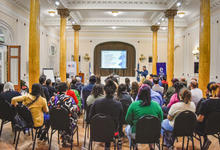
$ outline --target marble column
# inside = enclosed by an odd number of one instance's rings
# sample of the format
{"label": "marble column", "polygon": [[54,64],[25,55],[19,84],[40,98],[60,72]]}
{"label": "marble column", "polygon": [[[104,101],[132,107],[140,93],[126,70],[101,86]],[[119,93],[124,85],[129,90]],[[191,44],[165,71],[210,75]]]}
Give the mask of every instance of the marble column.
{"label": "marble column", "polygon": [[165,15],[168,19],[168,41],[167,46],[168,44],[167,53],[167,77],[168,85],[171,86],[172,86],[172,82],[171,81],[174,76],[174,18],[177,13],[177,10],[166,10],[165,13]]}
{"label": "marble column", "polygon": [[152,65],[153,63],[152,68],[152,74],[156,75],[157,73],[157,69],[156,65],[158,60],[157,49],[157,33],[159,29],[159,26],[153,25],[155,26],[151,26],[151,30],[153,31],[153,41],[152,46],[153,44],[152,49],[153,58],[153,62]]}
{"label": "marble column", "polygon": [[32,85],[39,82],[40,70],[40,4],[39,0],[31,0],[30,3],[30,16],[29,35],[29,83],[30,91],[32,86]]}
{"label": "marble column", "polygon": [[79,30],[81,29],[80,25],[73,25],[74,33],[74,60],[76,63],[76,67],[77,75],[79,75]]}
{"label": "marble column", "polygon": [[66,80],[66,19],[69,15],[69,10],[67,9],[58,9],[58,13],[60,16],[60,77],[62,82],[65,82]]}
{"label": "marble column", "polygon": [[199,64],[199,87],[203,92],[203,93],[205,97],[206,87],[210,80],[210,0],[200,0],[200,37],[199,41],[200,45],[199,49],[200,51]]}

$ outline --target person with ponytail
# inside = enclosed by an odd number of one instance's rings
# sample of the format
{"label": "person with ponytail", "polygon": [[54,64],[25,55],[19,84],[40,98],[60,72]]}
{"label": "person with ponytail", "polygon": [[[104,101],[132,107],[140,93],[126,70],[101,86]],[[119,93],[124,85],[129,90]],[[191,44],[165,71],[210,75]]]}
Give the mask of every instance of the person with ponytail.
{"label": "person with ponytail", "polygon": [[[220,112],[220,84],[214,83],[213,82],[210,86],[210,91],[211,97],[208,98],[208,99],[201,102],[198,112],[198,116],[197,119],[199,123],[197,125],[197,129],[196,127],[197,132],[201,133],[202,135],[204,132],[205,123],[204,121],[209,114],[213,112]],[[203,148],[206,149],[210,146],[211,142],[206,135],[204,135],[204,139]]]}
{"label": "person with ponytail", "polygon": [[[44,113],[47,113],[49,111],[48,108],[46,99],[41,96],[43,92],[42,90],[42,86],[39,84],[33,84],[32,87],[32,92],[29,94],[22,96],[14,97],[11,102],[12,105],[16,106],[19,103],[17,102],[21,102],[25,105],[29,105],[29,106],[28,107],[32,115],[33,120],[34,124],[34,127],[41,127],[43,125],[44,121]],[[28,104],[32,104],[30,105]]]}
{"label": "person with ponytail", "polygon": [[162,121],[163,119],[163,114],[162,110],[160,106],[157,102],[151,100],[151,89],[147,84],[143,84],[139,89],[137,101],[133,102],[129,107],[125,118],[126,121],[129,125],[126,127],[125,131],[128,137],[130,143],[132,137],[133,139],[135,138],[136,128],[136,124],[138,120],[139,119],[144,116],[147,115],[151,115],[157,117]]}
{"label": "person with ponytail", "polygon": [[162,131],[161,129],[162,135],[163,135],[165,140],[165,144],[168,148],[174,145],[171,144],[173,143],[168,143],[169,140],[166,139],[169,139],[168,135],[163,134],[165,129],[167,131],[172,131],[173,129],[175,120],[178,115],[179,114],[184,111],[188,110],[194,112],[195,112],[196,107],[194,103],[192,102],[191,101],[191,92],[186,88],[182,88],[179,93],[179,95],[180,101],[172,105],[168,113],[167,119],[163,120],[162,125]]}

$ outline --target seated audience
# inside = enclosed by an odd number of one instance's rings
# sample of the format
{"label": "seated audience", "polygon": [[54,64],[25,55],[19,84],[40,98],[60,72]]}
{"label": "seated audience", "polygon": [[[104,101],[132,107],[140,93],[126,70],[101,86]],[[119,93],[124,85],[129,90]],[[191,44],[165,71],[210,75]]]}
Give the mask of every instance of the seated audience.
{"label": "seated audience", "polygon": [[0,83],[0,93],[4,92],[3,91],[4,85],[3,83]]}
{"label": "seated audience", "polygon": [[130,79],[129,78],[125,78],[125,83],[127,88],[127,92],[130,93],[131,89],[130,84]]}
{"label": "seated audience", "polygon": [[41,96],[42,92],[42,88],[40,84],[33,84],[32,87],[32,92],[29,94],[22,96],[14,97],[11,102],[12,105],[16,106],[18,102],[22,102],[25,105],[29,105],[31,102],[36,101],[28,107],[32,115],[33,120],[34,124],[34,127],[39,127],[43,126],[44,120],[44,113],[47,113],[48,111],[47,103],[46,99]]}
{"label": "seated audience", "polygon": [[96,84],[93,88],[90,95],[88,96],[87,101],[87,105],[88,107],[93,104],[96,100],[101,99],[105,97],[104,94],[104,89],[102,85],[100,84]]}
{"label": "seated audience", "polygon": [[159,78],[157,77],[156,76],[153,80],[154,86],[153,84],[152,90],[156,92],[158,92],[162,95],[163,95],[164,89],[164,88],[159,85]]}
{"label": "seated audience", "polygon": [[[156,102],[162,107],[164,103],[163,99],[161,95],[162,94],[158,94],[160,93],[154,91],[151,89],[151,100]],[[152,88],[152,82],[149,80],[145,80],[143,84],[147,84],[150,88]]]}
{"label": "seated audience", "polygon": [[82,93],[82,100],[84,109],[87,109],[86,101],[92,90],[96,82],[96,78],[93,74],[92,76],[90,76],[89,80],[89,84],[84,87],[83,86]]}
{"label": "seated audience", "polygon": [[220,84],[212,84],[210,87],[211,92],[212,90],[212,95],[209,99],[202,101],[198,112],[198,116],[197,119],[199,122],[196,129],[200,134],[204,135],[204,136],[204,141],[203,146],[204,150],[208,150],[209,146],[210,146],[211,142],[208,138],[206,134],[205,136],[204,134],[204,129],[206,117],[209,114],[213,112],[220,112]]}
{"label": "seated audience", "polygon": [[[123,118],[122,119],[123,113],[122,104],[114,99],[114,95],[116,91],[117,87],[115,82],[113,80],[109,79],[105,81],[107,82],[106,83],[104,87],[105,93],[106,94],[105,98],[99,99],[101,100],[96,100],[92,106],[90,112],[89,117],[90,121],[92,117],[97,114],[109,115],[110,116],[114,119],[115,125],[115,130],[117,133],[118,129],[119,123],[121,123]],[[105,149],[110,149],[110,143],[106,143],[105,145]]]}
{"label": "seated audience", "polygon": [[202,98],[203,98],[203,94],[201,89],[198,88],[198,84],[197,81],[193,80],[190,82],[190,86],[192,97],[192,102],[194,102],[196,106],[197,106],[197,105]]}
{"label": "seated audience", "polygon": [[56,94],[56,90],[52,85],[52,83],[50,79],[47,79],[46,82],[46,87],[48,88],[49,96],[50,98]]}
{"label": "seated audience", "polygon": [[18,92],[14,90],[14,86],[11,82],[7,82],[7,84],[6,82],[3,88],[3,92],[1,93],[0,94],[0,100],[4,100],[8,102],[10,104],[13,97],[19,96],[22,95]]}
{"label": "seated audience", "polygon": [[[124,120],[127,113],[127,110],[130,104],[132,103],[132,99],[130,95],[128,94],[126,85],[124,84],[120,84],[118,87],[117,96],[117,100],[121,102],[123,109],[123,120]],[[119,129],[119,133],[120,137],[123,137],[124,136],[123,129],[123,124],[120,124]]]}
{"label": "seated audience", "polygon": [[164,137],[165,141],[165,145],[168,147],[174,146],[171,144],[173,143],[168,143],[168,138],[166,134],[164,134],[164,130],[169,131],[173,131],[173,130],[175,119],[178,115],[180,113],[187,110],[194,112],[195,112],[195,105],[192,101],[191,103],[191,93],[188,89],[184,88],[180,91],[179,95],[180,99],[180,102],[173,104],[170,109],[168,113],[168,119],[163,120],[162,125],[162,131],[161,129],[162,134]]}
{"label": "seated audience", "polygon": [[174,85],[177,81],[178,82],[180,81],[176,78],[173,78],[172,81],[172,86],[168,88],[168,89],[165,95],[166,102],[166,106],[170,101],[170,99],[175,92],[175,88]]}
{"label": "seated audience", "polygon": [[39,79],[39,83],[42,85],[43,95],[42,95],[45,99],[46,97],[47,102],[48,102],[50,98],[48,89],[46,85],[46,76],[45,75],[41,75]]}
{"label": "seated audience", "polygon": [[151,88],[146,84],[145,84],[140,87],[138,95],[138,101],[133,102],[129,107],[125,119],[129,125],[127,126],[125,130],[129,140],[130,143],[131,139],[131,138],[135,139],[136,125],[137,122],[139,118],[143,117],[145,115],[152,115],[159,118],[162,122],[163,118],[163,113],[161,108],[159,104],[151,99]]}
{"label": "seated audience", "polygon": [[207,85],[207,89],[206,94],[207,99],[213,96],[212,95],[211,85],[217,83],[215,82],[211,82]]}
{"label": "seated audience", "polygon": [[134,102],[135,99],[136,100],[137,95],[138,93],[139,87],[138,83],[134,81],[133,83],[132,81],[131,90],[130,94]]}
{"label": "seated audience", "polygon": [[72,98],[73,97],[71,97],[67,95],[66,94],[68,88],[66,83],[65,82],[61,82],[57,85],[58,95],[52,97],[49,102],[48,105],[50,109],[53,107],[62,106],[68,110],[69,111],[69,115],[71,122],[70,127],[69,125],[69,130],[65,131],[62,131],[61,135],[62,141],[62,143],[63,147],[70,146],[67,144],[71,144],[71,134],[73,131],[74,127],[76,127],[77,121],[77,116],[76,114],[77,110],[77,106]]}
{"label": "seated audience", "polygon": [[180,80],[181,83],[186,87],[187,87],[187,81],[185,77],[181,77]]}
{"label": "seated audience", "polygon": [[66,93],[66,95],[71,96],[73,99],[76,105],[78,105],[78,101],[77,96],[76,96],[74,91],[70,89],[70,85],[68,81],[67,80],[67,85],[68,89]]}
{"label": "seated audience", "polygon": [[99,84],[103,86],[104,88],[104,84],[101,83],[101,77],[100,76],[96,76],[96,84]]}
{"label": "seated audience", "polygon": [[81,111],[82,105],[82,101],[78,90],[76,89],[72,89],[72,87],[71,85],[71,90],[74,91],[75,94],[77,98],[78,102],[78,106],[80,109]]}

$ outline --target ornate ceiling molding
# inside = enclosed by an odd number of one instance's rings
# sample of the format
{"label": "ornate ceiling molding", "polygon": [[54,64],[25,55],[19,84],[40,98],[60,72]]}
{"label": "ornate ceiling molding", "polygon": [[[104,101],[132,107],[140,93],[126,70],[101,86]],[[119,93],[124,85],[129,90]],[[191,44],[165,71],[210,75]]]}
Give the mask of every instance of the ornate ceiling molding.
{"label": "ornate ceiling molding", "polygon": [[211,0],[211,9],[216,9],[214,8],[220,7],[220,0]]}
{"label": "ornate ceiling molding", "polygon": [[65,7],[71,10],[75,10],[94,9],[99,9],[116,10],[114,9],[123,10],[163,10],[168,9],[171,4],[172,6],[173,1],[177,1],[175,0],[137,0],[133,1],[129,0],[61,0],[61,1],[64,6]]}

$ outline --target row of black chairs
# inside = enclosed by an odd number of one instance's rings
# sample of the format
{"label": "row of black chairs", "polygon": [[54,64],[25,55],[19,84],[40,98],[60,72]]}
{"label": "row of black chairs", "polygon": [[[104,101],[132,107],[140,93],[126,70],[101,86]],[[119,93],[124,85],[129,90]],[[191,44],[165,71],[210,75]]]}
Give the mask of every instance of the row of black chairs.
{"label": "row of black chairs", "polygon": [[[183,138],[182,143],[182,149],[184,149],[185,142],[185,138],[187,138],[187,143],[186,150],[189,146],[189,141],[191,141],[194,150],[194,137],[200,141],[200,148],[203,148],[201,143],[201,136],[205,135],[212,135],[216,137],[220,141],[220,112],[215,112],[210,114],[207,118],[205,122],[205,130],[204,134],[202,134],[195,131],[197,122],[195,113],[188,111],[184,111],[177,116],[174,124],[174,128],[172,132],[170,131],[163,131],[172,134],[173,143],[177,140],[179,136]],[[136,125],[136,138],[132,139],[130,149],[135,149],[136,144],[156,144],[160,150],[161,121],[157,117],[151,116],[144,116],[139,119]],[[89,150],[92,149],[92,141],[101,142],[114,142],[114,148],[118,146],[116,142],[116,138],[114,135],[115,130],[114,129],[114,122],[110,116],[105,116],[101,114],[97,114],[91,119],[90,124],[90,131]],[[162,150],[164,146],[164,136],[162,139]],[[85,140],[84,145],[85,147]]]}
{"label": "row of black chairs", "polygon": [[[27,115],[28,113],[26,113],[26,117],[30,119],[29,120],[24,128],[18,128],[17,129],[16,124],[14,124],[12,116],[15,116],[15,114],[10,114],[14,111],[9,111],[13,109],[11,105],[8,103],[4,101],[0,100],[0,115],[1,123],[0,138],[3,128],[3,126],[7,123],[12,123],[13,127],[14,137],[13,144],[15,144],[15,150],[17,149],[21,132],[29,131],[28,132],[29,136],[31,130],[33,143],[32,150],[34,150],[37,137],[39,134],[42,128],[43,127],[34,127],[32,117],[30,113],[29,112],[29,116]],[[48,141],[49,145],[49,149],[51,149],[52,137],[53,134],[57,131],[58,131],[58,144],[60,143],[59,140],[59,132],[64,130],[68,130],[70,125],[69,112],[65,109],[51,109],[50,112],[50,118],[51,130],[50,139],[49,137],[49,133],[47,133]],[[76,132],[77,134],[77,144],[79,145],[78,126],[76,125],[73,129],[71,143],[71,150],[72,150],[73,144],[73,136]],[[18,109],[17,111],[23,111],[21,107],[21,110]],[[34,131],[35,129],[35,133],[34,135]]]}

